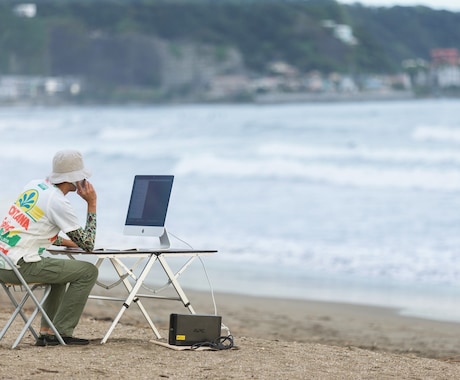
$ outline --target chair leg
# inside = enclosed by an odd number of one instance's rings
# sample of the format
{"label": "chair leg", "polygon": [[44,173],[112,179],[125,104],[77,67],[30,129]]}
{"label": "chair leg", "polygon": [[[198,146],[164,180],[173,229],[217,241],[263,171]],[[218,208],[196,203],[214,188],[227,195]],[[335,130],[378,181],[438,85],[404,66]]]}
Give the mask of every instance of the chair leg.
{"label": "chair leg", "polygon": [[[23,328],[13,344],[12,349],[16,348],[28,330],[31,332],[35,339],[39,338],[32,326],[33,321],[39,312],[41,313],[44,319],[45,319],[61,345],[65,345],[66,344],[43,308],[43,305],[51,291],[51,285],[45,285],[44,293],[40,301],[33,292],[39,285],[34,285],[30,287],[26,284],[22,284],[26,291],[26,292],[20,302],[17,302],[10,290],[6,285],[1,283],[13,304],[17,307],[0,333],[0,340],[1,340],[17,316],[20,315],[25,323]],[[34,303],[36,307],[28,319],[22,310],[26,302],[30,298]]]}
{"label": "chair leg", "polygon": [[[19,304],[11,292],[11,290],[6,285],[2,283],[4,289],[11,301],[15,307],[15,310],[9,319],[0,333],[0,340],[2,339],[18,314],[20,315],[25,323],[27,323],[28,319],[24,313],[22,309],[30,295],[27,292],[19,302]],[[35,339],[39,338],[36,332],[30,324],[29,329]]]}
{"label": "chair leg", "polygon": [[29,292],[30,296],[33,300],[36,306],[38,312],[39,310],[42,315],[42,316],[46,321],[48,325],[54,333],[56,337],[61,345],[66,345],[60,334],[57,330],[56,328],[44,309],[43,310],[43,305],[51,291],[51,285],[47,285],[47,290],[45,294],[42,298],[41,301],[38,300],[32,291]]}
{"label": "chair leg", "polygon": [[[29,329],[36,340],[38,337],[31,324],[39,311],[55,335],[61,345],[65,345],[65,343],[61,336],[45,311],[43,305],[51,291],[51,285],[47,284],[28,284],[23,277],[16,264],[11,260],[9,256],[2,251],[0,251],[0,259],[10,266],[19,281],[18,284],[25,290],[25,294],[21,301],[18,303],[12,294],[7,284],[0,282],[7,293],[12,303],[17,307],[0,333],[0,340],[2,339],[16,317],[20,315],[25,323],[24,327],[14,343],[12,348],[15,348],[19,343],[25,334]],[[22,310],[28,298],[32,299],[35,305],[35,309],[29,319]],[[43,296],[39,302],[33,291],[38,287],[44,287],[45,289]]]}
{"label": "chair leg", "polygon": [[[37,306],[27,320],[26,318],[25,320],[25,324],[23,328],[13,344],[12,348],[15,349],[24,336],[28,329],[33,332],[34,338],[37,340],[38,336],[32,326],[32,323],[40,310],[42,309]],[[39,301],[40,305],[41,306],[48,296],[51,290],[51,289],[50,285],[46,286],[44,290],[44,294],[41,301]],[[36,286],[34,285],[31,289],[32,291],[35,290]],[[29,294],[25,294],[27,295],[23,298],[28,298]]]}

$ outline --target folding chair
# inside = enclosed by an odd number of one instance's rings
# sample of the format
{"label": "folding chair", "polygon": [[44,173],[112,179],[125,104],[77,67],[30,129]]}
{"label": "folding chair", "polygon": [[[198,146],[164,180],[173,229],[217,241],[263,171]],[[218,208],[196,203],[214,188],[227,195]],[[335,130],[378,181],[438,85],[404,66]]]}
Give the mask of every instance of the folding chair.
{"label": "folding chair", "polygon": [[[16,348],[28,330],[29,330],[36,340],[39,336],[31,324],[39,312],[43,316],[54,333],[60,344],[65,345],[64,341],[52,322],[43,308],[43,304],[51,292],[51,284],[39,284],[41,283],[28,284],[24,279],[17,267],[7,255],[0,251],[0,258],[4,260],[13,270],[18,280],[18,282],[14,284],[4,282],[0,279],[1,284],[15,308],[15,309],[0,333],[0,342],[19,314],[24,321],[25,325],[16,339],[12,346],[12,349]],[[28,317],[23,309],[29,297],[35,305],[34,311]],[[19,302],[13,294],[15,287],[20,287],[24,294]],[[43,295],[40,300],[33,292],[38,289],[44,289]]]}

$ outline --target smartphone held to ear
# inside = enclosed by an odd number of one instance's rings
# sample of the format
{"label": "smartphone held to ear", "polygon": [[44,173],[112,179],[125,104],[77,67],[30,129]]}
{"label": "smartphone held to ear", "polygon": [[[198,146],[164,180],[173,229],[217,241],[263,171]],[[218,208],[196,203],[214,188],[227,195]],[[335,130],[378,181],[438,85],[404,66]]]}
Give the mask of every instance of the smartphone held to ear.
{"label": "smartphone held to ear", "polygon": [[79,189],[78,188],[78,184],[81,188],[85,188],[86,186],[86,179],[83,179],[83,180],[71,183],[75,186],[75,188]]}

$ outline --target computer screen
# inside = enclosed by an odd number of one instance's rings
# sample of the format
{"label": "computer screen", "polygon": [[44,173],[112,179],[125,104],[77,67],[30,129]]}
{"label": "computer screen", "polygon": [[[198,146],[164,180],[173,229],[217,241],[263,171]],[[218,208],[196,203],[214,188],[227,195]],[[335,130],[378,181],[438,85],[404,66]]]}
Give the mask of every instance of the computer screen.
{"label": "computer screen", "polygon": [[169,203],[174,177],[171,175],[135,175],[124,229],[124,233],[128,235],[149,236],[161,236],[164,232],[165,221]]}

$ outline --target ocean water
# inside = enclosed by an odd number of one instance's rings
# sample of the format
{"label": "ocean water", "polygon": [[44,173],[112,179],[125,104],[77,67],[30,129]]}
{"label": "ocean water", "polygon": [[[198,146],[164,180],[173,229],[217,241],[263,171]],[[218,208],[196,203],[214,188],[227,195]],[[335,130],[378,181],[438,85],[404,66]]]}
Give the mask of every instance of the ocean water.
{"label": "ocean water", "polygon": [[[2,190],[0,194],[0,209],[3,213],[28,179],[45,177],[51,169],[51,160],[56,150],[67,148],[80,149],[93,173],[90,179],[98,191],[98,247],[124,248],[154,246],[152,239],[123,236],[122,231],[134,174],[174,174],[175,178],[167,221],[174,247],[184,247],[183,240],[195,248],[216,248],[220,253],[202,260],[214,290],[246,294],[357,303],[395,307],[405,314],[448,320],[460,321],[460,114],[460,100],[439,99],[410,101],[273,105],[216,105],[96,107],[0,107]],[[202,290],[210,288],[201,263],[197,260],[182,276],[183,286]],[[83,222],[86,205],[77,195],[69,194]]]}

